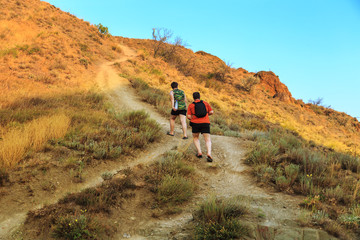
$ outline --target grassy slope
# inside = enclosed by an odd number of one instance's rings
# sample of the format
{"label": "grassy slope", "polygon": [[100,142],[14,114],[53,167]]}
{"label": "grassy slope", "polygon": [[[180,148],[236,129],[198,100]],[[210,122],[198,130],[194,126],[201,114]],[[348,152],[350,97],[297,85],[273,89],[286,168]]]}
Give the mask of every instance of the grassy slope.
{"label": "grassy slope", "polygon": [[[96,27],[67,13],[61,11],[50,4],[36,0],[27,1],[0,1],[0,69],[1,73],[0,87],[1,91],[0,102],[0,136],[3,140],[0,144],[0,167],[11,167],[24,158],[29,150],[41,150],[48,139],[64,136],[67,131],[78,127],[85,123],[89,125],[103,121],[108,118],[106,114],[103,99],[97,95],[93,78],[97,61],[108,60],[121,56],[121,51],[117,46],[117,42],[112,36],[100,34]],[[54,129],[61,129],[61,124],[55,122],[57,117],[65,115],[66,123],[58,134],[51,136],[47,134],[46,125]],[[23,132],[28,133],[17,141],[13,137]],[[88,116],[78,120],[82,112],[89,112]],[[99,112],[96,119],[92,117],[94,112]],[[36,146],[32,143],[38,139]]]}
{"label": "grassy slope", "polygon": [[260,87],[255,87],[251,92],[240,90],[238,86],[244,85],[244,81],[255,74],[242,70],[229,69],[223,82],[216,79],[216,74],[222,71],[226,65],[217,57],[204,53],[193,53],[190,49],[181,48],[177,49],[175,60],[171,59],[166,61],[160,58],[153,59],[151,40],[121,39],[127,44],[142,52],[136,62],[128,62],[122,67],[123,73],[141,78],[151,86],[168,92],[171,81],[178,81],[190,100],[192,92],[200,91],[204,99],[212,103],[222,111],[223,118],[230,123],[238,123],[246,128],[257,128],[261,130],[265,127],[255,119],[260,118],[274,124],[278,124],[287,129],[298,133],[307,140],[344,152],[350,151],[354,152],[360,145],[359,123],[356,119],[328,108],[307,104],[303,104],[301,100],[297,101],[293,104],[282,102],[267,95]]}
{"label": "grassy slope", "polygon": [[75,88],[89,87],[93,84],[86,73],[94,70],[96,60],[115,58],[118,54],[113,37],[106,37],[99,34],[96,27],[69,14],[61,11],[50,4],[36,0],[28,0],[26,1],[0,1],[0,70],[2,74],[0,84],[1,91],[0,106],[5,106],[20,97],[30,97],[40,95],[57,93]]}
{"label": "grassy slope", "polygon": [[[345,114],[337,112],[331,109],[313,105],[304,105],[300,100],[293,104],[284,103],[257,92],[238,91],[234,86],[236,75],[222,82],[218,79],[214,79],[211,75],[218,70],[212,65],[223,64],[216,57],[205,55],[213,60],[207,62],[202,58],[204,54],[198,56],[189,50],[180,48],[178,56],[183,57],[188,54],[204,65],[198,65],[198,69],[189,76],[185,76],[180,64],[175,62],[167,63],[162,57],[152,58],[150,40],[123,40],[130,45],[139,47],[141,53],[138,59],[130,61],[117,65],[123,76],[131,80],[144,100],[155,105],[159,111],[165,113],[167,92],[172,81],[177,81],[189,97],[193,91],[200,91],[205,99],[211,103],[216,109],[217,114],[212,119],[214,133],[240,137],[243,134],[236,134],[236,130],[244,129],[251,130],[269,130],[264,133],[252,133],[257,144],[248,157],[248,163],[254,167],[254,173],[261,181],[271,185],[281,191],[302,194],[308,197],[304,201],[304,207],[312,209],[312,214],[305,224],[310,225],[320,225],[334,235],[344,239],[351,239],[351,234],[347,235],[344,227],[355,230],[360,222],[359,206],[356,204],[359,200],[360,165],[359,158],[348,154],[339,153],[352,150],[357,145],[359,137],[357,129],[358,121]],[[243,72],[243,78],[252,73]],[[148,93],[153,90],[153,94]]]}

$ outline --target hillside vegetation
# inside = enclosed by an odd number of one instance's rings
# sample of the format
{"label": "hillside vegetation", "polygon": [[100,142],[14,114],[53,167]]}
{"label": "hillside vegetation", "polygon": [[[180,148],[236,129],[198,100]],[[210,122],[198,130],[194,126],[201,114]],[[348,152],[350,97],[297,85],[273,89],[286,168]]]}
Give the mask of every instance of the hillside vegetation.
{"label": "hillside vegetation", "polygon": [[[121,56],[121,51],[113,37],[108,34],[101,33],[97,27],[78,19],[73,15],[66,13],[47,3],[34,0],[27,1],[0,1],[0,68],[1,74],[0,87],[1,91],[0,102],[0,161],[0,167],[12,167],[22,160],[30,150],[38,151],[43,149],[46,142],[51,139],[63,137],[71,127],[78,126],[80,121],[75,121],[74,115],[79,115],[82,110],[89,108],[94,111],[100,107],[91,105],[102,103],[102,97],[96,93],[94,80],[92,76],[97,62],[105,59],[109,60]],[[85,94],[89,91],[89,96],[82,99],[79,94]],[[82,108],[79,112],[80,105]]]}
{"label": "hillside vegetation", "polygon": [[[203,99],[209,102],[216,112],[211,118],[213,134],[237,137],[253,141],[246,160],[251,167],[255,179],[280,191],[305,195],[303,206],[311,211],[310,219],[303,220],[306,226],[319,225],[331,233],[344,239],[349,238],[343,229],[347,228],[356,233],[360,222],[360,166],[357,154],[360,144],[360,124],[355,118],[317,104],[306,104],[301,100],[294,99],[290,92],[275,73],[264,71],[253,73],[241,68],[235,69],[217,57],[203,51],[195,52],[182,46],[181,40],[173,44],[111,36],[105,27],[92,25],[47,3],[36,0],[16,1],[18,0],[0,1],[0,124],[0,188],[0,196],[9,197],[12,188],[28,202],[34,199],[34,191],[40,204],[44,191],[54,192],[57,187],[50,172],[63,177],[62,181],[67,184],[84,182],[84,169],[91,169],[113,160],[121,162],[126,155],[136,157],[139,150],[160,139],[162,128],[143,111],[115,111],[105,95],[100,92],[94,78],[97,72],[99,63],[110,62],[122,78],[128,79],[143,101],[153,105],[161,115],[168,117],[170,82],[177,81],[190,101],[193,92],[199,91]],[[166,214],[175,214],[180,211],[174,205],[183,204],[196,193],[195,169],[188,162],[197,161],[187,153],[168,152],[157,162],[136,171],[125,170],[123,179],[112,179],[112,173],[107,173],[102,176],[106,182],[98,188],[89,188],[80,193],[75,193],[63,198],[57,205],[31,212],[28,217],[39,231],[32,234],[47,234],[51,230],[55,237],[62,238],[68,229],[67,224],[75,224],[74,235],[80,229],[85,236],[87,230],[75,223],[79,220],[97,235],[113,236],[116,231],[110,228],[108,233],[97,233],[95,226],[85,209],[97,215],[114,211],[121,205],[121,199],[134,198],[132,190],[137,189],[140,196],[151,193],[151,203],[158,204]],[[197,233],[200,238],[215,236],[207,233],[226,227],[225,236],[239,237],[246,232],[237,220],[248,212],[239,205],[212,198],[204,202],[199,211]],[[137,57],[125,58],[121,46],[126,46],[136,50]],[[227,203],[239,213],[233,216],[225,216]],[[138,179],[145,184],[137,186],[132,181]],[[35,191],[29,186],[35,182],[39,185]]]}
{"label": "hillside vegetation", "polygon": [[17,98],[24,97],[30,97],[47,94],[53,94],[80,87],[89,87],[94,83],[89,79],[85,77],[92,75],[86,73],[94,70],[94,62],[103,59],[113,59],[119,56],[120,51],[110,35],[101,34],[96,26],[91,25],[87,22],[78,19],[73,15],[66,13],[47,3],[34,0],[20,1],[11,0],[0,2],[0,62],[1,80],[0,85],[1,91],[0,106],[6,106]]}
{"label": "hillside vegetation", "polygon": [[199,91],[204,99],[210,102],[221,114],[221,118],[229,125],[238,125],[244,129],[268,130],[271,125],[279,125],[286,129],[299,134],[305,139],[335,150],[356,154],[356,149],[359,149],[360,139],[360,124],[357,119],[329,108],[312,104],[306,104],[301,100],[297,100],[293,98],[285,85],[280,82],[278,76],[271,72],[264,72],[252,73],[240,68],[236,70],[217,57],[202,51],[194,52],[181,46],[174,47],[169,45],[163,49],[164,55],[153,58],[154,44],[152,40],[144,40],[120,38],[120,40],[139,51],[141,56],[134,61],[122,63],[119,67],[123,74],[133,78],[140,78],[152,87],[168,92],[171,81],[178,81],[190,100],[193,91]]}

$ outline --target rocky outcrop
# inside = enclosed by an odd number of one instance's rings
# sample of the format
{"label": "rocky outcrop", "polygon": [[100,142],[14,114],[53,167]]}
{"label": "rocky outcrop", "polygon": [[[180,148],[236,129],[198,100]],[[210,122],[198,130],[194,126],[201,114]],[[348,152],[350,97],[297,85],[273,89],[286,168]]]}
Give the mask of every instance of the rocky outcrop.
{"label": "rocky outcrop", "polygon": [[259,87],[260,87],[268,94],[274,98],[276,98],[284,102],[293,103],[294,99],[291,94],[286,85],[280,82],[279,77],[272,72],[270,71],[261,71],[257,73],[254,76],[260,79],[260,82]]}

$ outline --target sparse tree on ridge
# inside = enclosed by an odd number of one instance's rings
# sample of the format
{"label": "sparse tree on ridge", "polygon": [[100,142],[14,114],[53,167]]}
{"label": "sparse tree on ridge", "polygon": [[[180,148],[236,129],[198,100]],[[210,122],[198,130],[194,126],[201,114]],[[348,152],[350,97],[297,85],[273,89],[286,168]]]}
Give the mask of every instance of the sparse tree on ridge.
{"label": "sparse tree on ridge", "polygon": [[308,102],[314,105],[318,106],[322,106],[323,100],[323,98],[319,98],[321,97],[317,98],[316,100],[311,100],[311,98]]}
{"label": "sparse tree on ridge", "polygon": [[152,37],[153,35],[154,44],[153,49],[154,47],[154,56],[155,58],[163,47],[164,47],[165,43],[169,43],[169,41],[171,38],[173,34],[171,30],[164,28],[153,28]]}

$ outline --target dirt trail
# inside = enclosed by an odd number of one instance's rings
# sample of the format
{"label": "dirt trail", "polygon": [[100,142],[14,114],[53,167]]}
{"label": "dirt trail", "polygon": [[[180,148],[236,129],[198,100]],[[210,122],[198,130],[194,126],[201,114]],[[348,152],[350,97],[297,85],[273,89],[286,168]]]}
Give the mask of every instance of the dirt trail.
{"label": "dirt trail", "polygon": [[[248,173],[250,169],[244,162],[246,151],[246,141],[236,138],[220,136],[212,136],[213,146],[213,153],[216,163],[207,165],[220,169],[215,173],[210,173],[206,171],[199,172],[208,180],[201,187],[204,193],[200,196],[195,197],[182,214],[172,218],[157,220],[153,220],[146,223],[141,223],[138,228],[126,233],[119,232],[115,239],[189,239],[189,223],[191,226],[192,217],[192,213],[198,202],[205,198],[211,194],[221,197],[225,197],[242,196],[248,203],[250,208],[254,210],[258,210],[263,217],[253,228],[256,233],[256,228],[275,239],[332,239],[332,237],[322,231],[300,228],[296,222],[300,214],[299,202],[303,201],[301,197],[295,197],[280,193],[275,193],[257,186],[254,180]],[[152,106],[144,103],[136,95],[135,91],[131,88],[128,80],[119,76],[111,66],[113,63],[103,65],[97,79],[100,87],[107,93],[113,103],[120,112],[123,109],[143,109],[154,119],[163,126],[164,132],[168,127],[168,120],[159,115]],[[183,140],[178,140],[170,137],[166,143],[153,149],[151,157],[144,159],[138,159],[130,165],[134,165],[151,161],[159,155],[175,146],[179,149],[187,149],[192,142],[188,140],[184,145]],[[130,48],[123,47],[126,57],[117,61],[118,62],[124,61],[136,55]],[[177,132],[182,132],[179,128]]]}
{"label": "dirt trail", "polygon": [[[141,163],[147,163],[155,160],[160,155],[166,151],[175,147],[185,149],[189,147],[191,140],[184,140],[168,136],[165,136],[160,142],[152,144],[150,149],[145,150],[135,158],[128,159],[123,161],[116,162],[110,161],[102,164],[93,169],[86,169],[86,177],[83,183],[72,183],[71,181],[60,183],[57,187],[56,192],[51,194],[45,193],[41,196],[35,196],[31,201],[21,200],[21,194],[25,186],[19,186],[12,188],[10,193],[0,197],[0,205],[8,207],[0,207],[0,239],[10,239],[9,235],[17,229],[25,220],[27,212],[41,208],[46,204],[56,203],[59,199],[63,197],[68,193],[78,192],[86,188],[96,186],[102,182],[101,173],[106,172],[110,172],[115,173],[123,169],[137,165]],[[136,53],[132,50],[126,47],[122,47],[124,53],[123,57],[114,62],[108,62],[99,66],[99,70],[95,80],[99,86],[108,96],[118,112],[126,110],[144,110],[161,125],[165,134],[169,124],[168,121],[162,117],[150,106],[144,103],[136,95],[128,80],[119,76],[112,66],[115,62],[121,62],[135,57]],[[176,130],[179,134],[182,130],[177,128]],[[51,178],[51,181],[55,182],[57,181]],[[19,194],[14,193],[14,191],[19,192]],[[58,173],[49,173],[49,175]]]}
{"label": "dirt trail", "polygon": [[[204,165],[210,166],[207,170],[203,168],[199,173],[207,180],[200,185],[202,194],[195,197],[182,214],[172,218],[158,220],[154,219],[127,233],[119,232],[115,239],[188,239],[192,217],[192,212],[198,203],[209,195],[214,194],[221,197],[242,196],[252,210],[257,209],[265,216],[253,226],[255,234],[257,229],[263,229],[275,238],[268,239],[331,239],[326,233],[315,230],[305,230],[299,227],[295,221],[299,214],[298,204],[302,199],[279,193],[275,193],[258,187],[248,173],[249,167],[243,163],[246,152],[246,141],[241,139],[219,136],[212,136],[214,163],[209,164],[204,161]],[[161,125],[164,132],[168,129],[168,120],[158,114],[153,107],[142,102],[130,85],[129,81],[118,74],[112,66],[115,62],[111,62],[100,66],[96,80],[100,88],[107,94],[117,111],[132,110],[144,110]],[[175,147],[184,150],[192,146],[192,140],[182,140],[179,133],[176,137],[165,136],[161,142],[152,145],[151,149],[146,150],[136,158],[132,159],[125,164],[121,163],[111,164],[98,168],[101,169],[90,174],[85,183],[77,186],[73,191],[77,191],[81,189],[99,184],[102,180],[100,176],[104,169],[115,173],[126,167],[131,167],[141,163],[148,163],[153,161],[161,154]],[[29,207],[4,219],[0,219],[0,239],[24,221],[26,212],[33,209],[40,208],[42,203],[35,207]],[[136,52],[122,45],[124,56],[116,62],[121,62],[136,57]],[[66,193],[63,191],[50,201],[55,202]],[[177,133],[182,132],[177,125]],[[304,238],[306,234],[313,237]]]}

